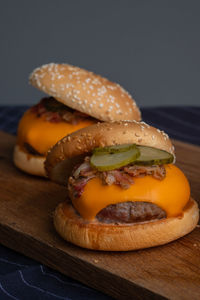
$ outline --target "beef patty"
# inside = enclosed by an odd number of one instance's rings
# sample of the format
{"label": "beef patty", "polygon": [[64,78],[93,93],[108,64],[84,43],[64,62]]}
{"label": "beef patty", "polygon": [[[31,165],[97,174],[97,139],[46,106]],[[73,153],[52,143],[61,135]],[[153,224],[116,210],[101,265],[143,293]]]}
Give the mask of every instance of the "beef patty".
{"label": "beef patty", "polygon": [[96,217],[100,222],[107,223],[135,223],[153,220],[166,218],[166,212],[155,204],[147,202],[123,202],[121,203],[113,204],[106,207],[99,212]]}

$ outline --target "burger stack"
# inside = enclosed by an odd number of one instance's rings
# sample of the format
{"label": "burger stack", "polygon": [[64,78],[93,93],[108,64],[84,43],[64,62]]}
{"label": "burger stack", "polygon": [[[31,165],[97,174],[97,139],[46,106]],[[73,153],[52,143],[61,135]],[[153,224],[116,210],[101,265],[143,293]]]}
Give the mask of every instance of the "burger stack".
{"label": "burger stack", "polygon": [[51,180],[66,186],[67,200],[61,199],[59,204],[54,213],[54,224],[57,231],[67,241],[84,248],[108,251],[124,251],[140,249],[165,244],[178,238],[194,230],[199,218],[198,204],[190,197],[190,187],[187,179],[182,171],[174,164],[175,160],[174,148],[167,134],[140,121],[140,112],[134,100],[121,86],[91,72],[65,64],[49,64],[34,70],[30,77],[31,84],[50,95],[28,110],[21,119],[18,130],[18,137],[14,152],[14,161],[17,167],[26,172],[34,175],[47,176]]}

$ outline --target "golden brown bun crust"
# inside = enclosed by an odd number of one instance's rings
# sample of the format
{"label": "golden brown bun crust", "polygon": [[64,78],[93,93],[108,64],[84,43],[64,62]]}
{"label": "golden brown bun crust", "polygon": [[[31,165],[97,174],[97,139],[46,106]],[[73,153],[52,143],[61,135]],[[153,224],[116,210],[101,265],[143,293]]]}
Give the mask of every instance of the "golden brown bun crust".
{"label": "golden brown bun crust", "polygon": [[87,223],[80,217],[76,213],[70,203],[65,202],[58,205],[54,215],[54,224],[57,231],[64,239],[72,243],[81,247],[95,250],[114,251],[126,251],[147,248],[165,244],[177,239],[192,231],[195,227],[199,218],[199,212],[197,203],[192,198],[184,210],[183,217],[175,217],[149,222],[131,225],[122,225],[108,224],[96,222],[91,222]]}
{"label": "golden brown bun crust", "polygon": [[139,121],[141,117],[140,111],[132,97],[119,85],[110,81],[107,79],[86,70],[66,64],[58,64],[52,63],[50,64],[44,65],[34,70],[30,76],[30,82],[33,86],[54,97],[59,101],[72,108],[92,116],[97,119],[104,121],[133,120]]}
{"label": "golden brown bun crust", "polygon": [[17,145],[16,144],[14,148],[13,159],[14,163],[16,166],[17,167],[23,171],[32,175],[34,175],[46,177],[44,166],[45,157],[42,157],[30,155],[25,152]]}
{"label": "golden brown bun crust", "polygon": [[[168,136],[163,132],[142,122],[124,122],[102,123],[98,123],[83,129],[77,131],[65,137],[54,146],[48,154],[45,164],[48,176],[52,180],[63,184],[64,182],[71,171],[71,166],[70,158],[83,156],[91,152],[95,148],[118,144],[137,143],[135,144],[149,146],[164,150],[174,154],[174,148]],[[65,166],[62,165],[64,161]]]}

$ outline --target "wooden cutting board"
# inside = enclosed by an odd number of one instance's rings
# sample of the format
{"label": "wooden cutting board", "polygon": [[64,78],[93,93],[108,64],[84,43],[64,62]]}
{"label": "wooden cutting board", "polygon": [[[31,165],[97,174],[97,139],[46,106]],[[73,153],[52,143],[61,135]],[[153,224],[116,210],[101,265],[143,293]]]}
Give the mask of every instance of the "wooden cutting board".
{"label": "wooden cutting board", "polygon": [[[167,245],[149,249],[126,253],[120,252],[99,252],[82,249],[64,241],[56,233],[52,224],[52,213],[57,204],[66,198],[65,188],[57,185],[47,180],[26,175],[15,168],[12,162],[12,154],[15,137],[0,131],[0,240],[2,244],[51,267],[94,288],[110,295],[118,299],[161,299],[165,298],[176,299],[200,299],[200,228],[198,227],[190,234],[178,240]],[[190,180],[192,191],[192,196],[198,201],[200,197],[200,147],[191,145],[174,140],[177,156],[177,165],[180,166]]]}

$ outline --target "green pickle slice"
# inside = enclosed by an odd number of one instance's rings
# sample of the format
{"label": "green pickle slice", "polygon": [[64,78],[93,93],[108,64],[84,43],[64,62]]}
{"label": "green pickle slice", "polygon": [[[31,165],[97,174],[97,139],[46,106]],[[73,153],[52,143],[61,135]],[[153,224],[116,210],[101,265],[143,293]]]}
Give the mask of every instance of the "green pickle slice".
{"label": "green pickle slice", "polygon": [[116,169],[125,166],[129,164],[144,165],[155,165],[168,164],[174,162],[174,156],[166,151],[159,149],[146,146],[142,146],[133,144],[126,144],[122,145],[116,145],[94,149],[90,162],[93,167],[100,171],[107,171]]}
{"label": "green pickle slice", "polygon": [[94,152],[91,158],[90,162],[92,166],[93,167],[100,171],[107,171],[116,169],[129,164],[133,162],[139,157],[140,153],[138,147],[135,146],[126,151],[120,152],[111,153],[103,151],[98,152]]}
{"label": "green pickle slice", "polygon": [[127,150],[134,149],[136,146],[136,144],[124,144],[120,145],[115,145],[103,147],[95,148],[93,151],[93,153],[101,154],[102,153],[115,153],[129,151]]}
{"label": "green pickle slice", "polygon": [[137,146],[140,151],[140,155],[136,160],[134,163],[134,164],[141,165],[155,165],[168,164],[173,162],[174,158],[174,156],[166,151],[159,149],[146,146],[139,146],[139,145]]}

